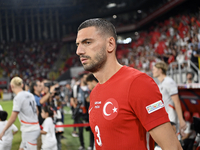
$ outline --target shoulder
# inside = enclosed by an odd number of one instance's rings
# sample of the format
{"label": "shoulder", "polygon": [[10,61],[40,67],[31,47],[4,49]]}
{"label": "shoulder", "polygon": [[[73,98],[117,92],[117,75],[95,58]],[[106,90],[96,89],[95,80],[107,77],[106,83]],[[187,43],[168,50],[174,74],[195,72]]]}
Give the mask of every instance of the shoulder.
{"label": "shoulder", "polygon": [[27,91],[23,91],[22,94],[22,96],[26,97],[26,99],[35,99],[34,95],[31,93]]}
{"label": "shoulder", "polygon": [[149,76],[145,73],[142,72],[138,70],[127,66],[123,66],[122,70],[119,75],[120,76],[122,76],[120,77],[124,79],[121,81],[128,80],[130,82],[131,79],[132,81],[138,79],[138,77],[141,78],[149,78]]}
{"label": "shoulder", "polygon": [[147,74],[135,69],[128,67],[127,68],[127,72],[126,76],[123,77],[123,79],[121,79],[121,82],[125,82],[125,86],[131,91],[133,90],[137,90],[137,92],[135,93],[134,91],[135,95],[136,93],[141,93],[139,92],[144,93],[146,90],[146,92],[150,91],[149,92],[156,89],[157,92],[158,88],[158,87],[156,83],[153,78],[148,75]]}
{"label": "shoulder", "polygon": [[172,78],[167,76],[167,78],[166,76],[163,82],[164,84],[169,85],[167,84],[173,85],[171,84],[176,84],[176,83]]}
{"label": "shoulder", "polygon": [[53,121],[51,117],[48,117],[44,120],[48,123],[52,123]]}
{"label": "shoulder", "polygon": [[73,91],[76,91],[79,86],[80,88],[80,85],[79,84],[75,84],[73,87]]}

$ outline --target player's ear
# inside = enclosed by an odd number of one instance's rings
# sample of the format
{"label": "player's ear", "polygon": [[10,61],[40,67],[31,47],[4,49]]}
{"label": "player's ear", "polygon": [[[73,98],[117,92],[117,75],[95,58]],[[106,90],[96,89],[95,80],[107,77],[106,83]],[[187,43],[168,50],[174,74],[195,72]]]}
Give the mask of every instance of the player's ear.
{"label": "player's ear", "polygon": [[107,49],[108,53],[112,53],[116,48],[116,43],[114,38],[113,37],[109,37],[108,40],[108,45]]}
{"label": "player's ear", "polygon": [[22,82],[21,88],[24,88],[24,84]]}
{"label": "player's ear", "polygon": [[14,87],[11,83],[10,86],[12,90]]}

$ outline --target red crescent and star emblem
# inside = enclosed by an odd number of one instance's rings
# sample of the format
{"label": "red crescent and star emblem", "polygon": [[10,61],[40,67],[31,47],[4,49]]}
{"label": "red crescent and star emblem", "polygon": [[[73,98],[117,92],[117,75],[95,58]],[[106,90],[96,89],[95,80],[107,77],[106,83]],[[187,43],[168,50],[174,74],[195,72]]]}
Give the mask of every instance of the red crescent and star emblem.
{"label": "red crescent and star emblem", "polygon": [[103,115],[106,120],[111,120],[115,118],[118,114],[119,109],[118,111],[119,106],[118,108],[118,103],[115,99],[111,98],[107,99],[109,100],[106,100],[103,106]]}

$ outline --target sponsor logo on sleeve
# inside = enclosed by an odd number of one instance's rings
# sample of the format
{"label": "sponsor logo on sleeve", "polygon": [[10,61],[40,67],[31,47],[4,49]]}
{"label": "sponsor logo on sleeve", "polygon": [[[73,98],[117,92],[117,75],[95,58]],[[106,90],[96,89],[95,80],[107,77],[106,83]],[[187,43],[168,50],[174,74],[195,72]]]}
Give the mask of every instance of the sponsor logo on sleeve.
{"label": "sponsor logo on sleeve", "polygon": [[164,107],[164,105],[162,101],[160,100],[150,105],[146,106],[146,109],[148,113],[149,114],[160,109]]}

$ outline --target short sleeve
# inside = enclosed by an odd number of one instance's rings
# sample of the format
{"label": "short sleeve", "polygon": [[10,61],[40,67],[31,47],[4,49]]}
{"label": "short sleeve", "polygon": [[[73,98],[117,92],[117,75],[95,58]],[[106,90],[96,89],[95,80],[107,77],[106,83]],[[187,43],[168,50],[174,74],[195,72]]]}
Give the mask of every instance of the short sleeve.
{"label": "short sleeve", "polygon": [[17,97],[19,96],[16,96],[13,101],[13,111],[20,112],[21,106],[21,100]]}
{"label": "short sleeve", "polygon": [[43,125],[43,131],[48,132],[49,132],[49,125],[53,123],[49,122],[52,121],[48,118],[46,118]]}
{"label": "short sleeve", "polygon": [[18,132],[18,129],[13,123],[12,126],[12,131],[16,132],[17,130]]}
{"label": "short sleeve", "polygon": [[177,85],[175,82],[176,81],[171,80],[170,81],[166,83],[166,88],[170,96],[177,94],[178,94],[178,90]]}
{"label": "short sleeve", "polygon": [[3,110],[2,106],[0,104],[0,110]]}
{"label": "short sleeve", "polygon": [[162,100],[162,96],[157,85],[152,78],[145,74],[143,74],[138,77],[134,79],[131,85],[129,93],[129,103],[137,117],[140,121],[144,128],[148,131],[155,127],[167,122],[169,122],[168,115],[165,110],[163,101]]}
{"label": "short sleeve", "polygon": [[35,101],[37,106],[41,106],[40,101],[41,98],[35,95],[34,94]]}

